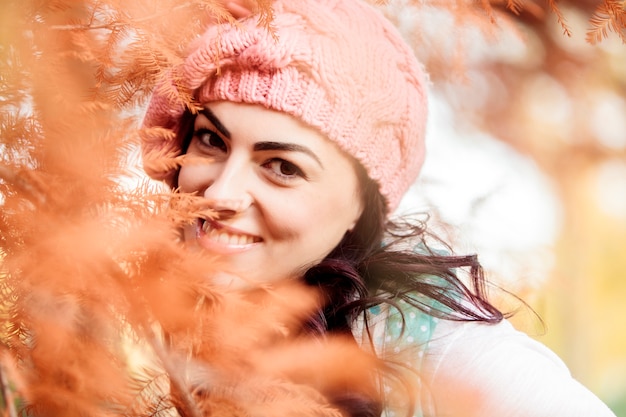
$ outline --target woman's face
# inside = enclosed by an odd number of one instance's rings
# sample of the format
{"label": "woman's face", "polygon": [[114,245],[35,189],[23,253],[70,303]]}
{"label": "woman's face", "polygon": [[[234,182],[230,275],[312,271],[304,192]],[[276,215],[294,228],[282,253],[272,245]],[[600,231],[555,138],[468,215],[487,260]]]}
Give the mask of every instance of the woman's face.
{"label": "woman's face", "polygon": [[195,119],[192,138],[187,151],[189,162],[180,168],[178,184],[182,192],[194,192],[207,199],[207,204],[216,211],[219,217],[215,220],[199,219],[184,229],[184,240],[193,247],[219,255],[221,273],[217,280],[238,286],[295,277],[305,269],[321,261],[339,243],[346,232],[354,227],[362,211],[359,182],[353,161],[329,140],[321,134],[289,115],[267,109],[261,106],[228,102],[215,102],[207,104]]}

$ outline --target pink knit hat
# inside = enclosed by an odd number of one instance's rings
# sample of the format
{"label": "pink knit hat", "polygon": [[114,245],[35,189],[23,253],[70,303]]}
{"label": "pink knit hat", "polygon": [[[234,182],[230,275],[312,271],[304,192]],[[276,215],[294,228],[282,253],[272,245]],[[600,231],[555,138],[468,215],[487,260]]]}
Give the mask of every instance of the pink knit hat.
{"label": "pink knit hat", "polygon": [[[273,5],[275,16],[273,23],[278,39],[257,25],[256,18],[244,19],[237,28],[227,24],[212,27],[194,43],[192,51],[180,68],[174,68],[167,83],[157,88],[150,102],[144,122],[144,127],[163,127],[176,130],[185,106],[179,94],[171,94],[172,89],[193,93],[199,103],[223,100],[264,105],[270,109],[288,113],[320,131],[363,165],[371,178],[377,182],[390,212],[396,208],[401,198],[418,174],[424,159],[424,138],[427,109],[426,96],[426,77],[412,51],[389,21],[378,11],[361,0],[276,0]],[[151,177],[172,182],[176,169],[159,169],[149,162],[166,154],[180,154],[181,137],[171,140],[164,139],[147,141],[143,144],[145,168]]]}

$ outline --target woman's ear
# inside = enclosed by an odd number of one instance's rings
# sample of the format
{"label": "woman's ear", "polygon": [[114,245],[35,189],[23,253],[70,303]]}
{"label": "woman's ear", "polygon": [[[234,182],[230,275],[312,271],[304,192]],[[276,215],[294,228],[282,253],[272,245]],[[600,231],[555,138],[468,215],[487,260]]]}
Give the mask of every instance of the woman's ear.
{"label": "woman's ear", "polygon": [[356,220],[354,220],[352,224],[351,224],[347,230],[347,232],[351,233],[353,232],[360,217],[360,215],[359,216]]}
{"label": "woman's ear", "polygon": [[360,199],[359,204],[359,209],[358,209],[355,217],[352,222],[349,226],[347,230],[347,232],[348,232],[352,233],[361,218],[363,214],[364,208],[364,202],[360,201],[363,199]]}
{"label": "woman's ear", "polygon": [[[346,232],[352,233],[363,216],[365,209],[365,205],[367,204],[365,194],[367,192],[366,188],[361,186],[356,196],[356,202],[358,206],[353,219]],[[358,183],[362,184],[365,182],[361,179]],[[363,169],[359,167],[360,171]],[[360,176],[364,174],[361,173]]]}

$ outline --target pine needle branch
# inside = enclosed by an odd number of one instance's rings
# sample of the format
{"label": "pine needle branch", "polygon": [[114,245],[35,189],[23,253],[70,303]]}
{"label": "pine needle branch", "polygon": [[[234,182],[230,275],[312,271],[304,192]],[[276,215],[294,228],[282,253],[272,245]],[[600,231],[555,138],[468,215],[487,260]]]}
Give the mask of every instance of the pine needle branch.
{"label": "pine needle branch", "polygon": [[596,44],[608,37],[609,31],[613,31],[619,36],[623,43],[626,43],[626,5],[623,1],[617,0],[606,0],[597,7],[590,19],[591,28],[587,31],[586,41],[592,44]]}
{"label": "pine needle branch", "polygon": [[523,5],[521,0],[507,0],[507,4],[506,6],[510,11],[516,15],[520,15],[521,12],[523,8]]}
{"label": "pine needle branch", "polygon": [[34,184],[23,176],[16,172],[10,167],[4,164],[0,164],[0,179],[3,179],[5,182],[14,186],[27,195],[32,200],[41,205],[45,203],[48,197]]}
{"label": "pine needle branch", "polygon": [[18,415],[15,406],[13,395],[11,391],[4,366],[4,364],[0,361],[0,389],[4,400],[7,413],[9,417],[17,417]]}
{"label": "pine needle branch", "polygon": [[[136,308],[134,312],[136,317],[138,327],[144,334],[147,342],[161,363],[165,372],[169,378],[172,397],[176,400],[177,404],[182,411],[185,417],[203,417],[197,405],[193,399],[188,389],[181,371],[180,367],[175,366],[171,356],[149,322],[148,317],[148,308],[143,308],[146,300],[139,294],[134,294],[130,292],[128,287],[121,282],[126,275],[122,269],[113,262],[109,262],[109,267],[113,274],[121,285],[120,288],[125,293],[127,298],[131,299],[135,298],[134,304]],[[139,296],[139,302],[134,296]]]}
{"label": "pine needle branch", "polygon": [[494,14],[493,9],[489,0],[481,0],[481,5],[487,14],[490,22],[495,25],[496,21]]}
{"label": "pine needle branch", "polygon": [[145,328],[148,332],[152,333],[149,342],[154,351],[161,362],[165,371],[169,375],[172,394],[177,401],[184,412],[184,417],[203,417],[200,411],[187,388],[187,385],[181,375],[180,370],[176,368],[173,362],[159,339],[150,328]]}
{"label": "pine needle branch", "polygon": [[[171,13],[191,7],[198,3],[192,1],[175,6],[160,13],[156,13],[139,18],[131,19],[127,21],[109,22],[96,25],[89,24],[83,25],[51,25],[50,28],[54,30],[68,31],[77,30],[99,30],[104,29],[113,31],[122,27],[132,26],[140,23],[144,23],[153,20],[161,19],[171,14]],[[222,18],[225,17],[230,21],[235,19],[228,13],[219,13],[218,16]]]}
{"label": "pine needle branch", "polygon": [[571,30],[569,27],[564,16],[559,8],[556,0],[548,0],[549,5],[551,10],[555,15],[557,19],[558,23],[559,23],[563,30],[563,34],[571,38],[572,34]]}
{"label": "pine needle branch", "polygon": [[162,18],[173,12],[192,6],[195,2],[189,2],[174,7],[161,13],[157,13],[123,22],[120,21],[116,22],[111,22],[95,25],[91,23],[80,25],[71,24],[65,25],[50,25],[50,29],[55,30],[96,30],[103,29],[114,30],[131,25],[157,19]]}

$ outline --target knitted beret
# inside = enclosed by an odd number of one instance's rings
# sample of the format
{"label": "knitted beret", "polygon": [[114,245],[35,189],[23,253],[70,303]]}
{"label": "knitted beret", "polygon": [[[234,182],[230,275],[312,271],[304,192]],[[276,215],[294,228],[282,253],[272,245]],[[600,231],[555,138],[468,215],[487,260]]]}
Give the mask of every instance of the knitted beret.
{"label": "knitted beret", "polygon": [[[144,127],[162,127],[176,130],[185,106],[180,94],[171,94],[172,88],[183,94],[193,94],[199,103],[223,100],[263,105],[267,108],[287,113],[318,130],[364,166],[370,178],[378,183],[380,192],[386,199],[389,212],[393,211],[419,172],[424,159],[424,139],[427,110],[426,93],[426,77],[419,62],[395,28],[380,12],[361,0],[277,0],[273,3],[275,36],[258,25],[254,16],[240,21],[238,26],[226,24],[211,26],[192,46],[192,51],[181,66],[173,69],[165,83],[155,90],[144,120]],[[177,168],[157,168],[149,160],[160,155],[180,153],[181,137],[174,140],[146,141],[143,146],[145,169],[150,176],[171,182]]]}

